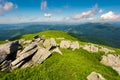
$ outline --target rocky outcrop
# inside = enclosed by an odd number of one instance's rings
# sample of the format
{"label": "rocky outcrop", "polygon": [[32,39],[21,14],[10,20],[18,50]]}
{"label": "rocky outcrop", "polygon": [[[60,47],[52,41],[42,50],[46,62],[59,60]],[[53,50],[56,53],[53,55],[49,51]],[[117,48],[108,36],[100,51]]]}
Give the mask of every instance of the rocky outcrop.
{"label": "rocky outcrop", "polygon": [[119,73],[120,76],[120,55],[113,54],[109,54],[105,56],[104,55],[101,61],[101,63],[105,64],[106,65],[111,67]]}
{"label": "rocky outcrop", "polygon": [[[16,68],[16,65],[18,67],[22,66],[22,65],[19,65],[19,63],[23,64],[22,63],[25,63],[27,58],[28,58],[32,55],[37,51],[37,45],[34,44],[31,44],[27,47],[20,53],[20,56],[11,63],[13,68],[13,69]],[[21,63],[21,62],[23,62]]]}
{"label": "rocky outcrop", "polygon": [[[37,35],[35,36],[34,36],[33,40],[26,40],[22,39],[18,41],[15,41],[11,42],[1,45],[0,46],[0,69],[1,71],[5,71],[7,72],[13,70],[17,68],[24,68],[29,67],[36,64],[40,64],[44,62],[47,58],[51,56],[52,53],[55,52],[61,55],[63,55],[63,54],[60,49],[60,48],[69,49],[69,47],[73,51],[80,48],[80,45],[78,41],[74,41],[66,40],[58,39],[61,40],[60,44],[57,44],[56,39],[54,38],[45,39]],[[94,53],[100,51],[106,53],[115,52],[111,50],[110,49],[104,48],[103,47],[99,48],[99,47],[93,44],[87,44],[82,47],[83,49],[88,51],[92,53]],[[115,65],[114,66],[113,69],[114,69],[119,72],[120,72],[120,66],[119,68],[117,64],[117,68],[114,63],[113,65],[105,64],[111,66]],[[103,59],[102,62],[108,59]],[[115,58],[112,58],[114,59],[110,59],[114,61]],[[117,58],[118,60],[120,59],[118,58]],[[115,63],[117,63],[116,61]],[[21,46],[22,45],[24,46]]]}
{"label": "rocky outcrop", "polygon": [[[62,53],[59,49],[55,39],[53,38],[48,39],[44,40],[44,39],[38,36],[35,36],[33,40],[26,40],[20,39],[22,40],[11,42],[6,44],[0,45],[0,70],[3,71],[7,71],[5,72],[13,70],[17,68],[24,68],[29,67],[36,64],[40,64],[44,62],[53,52],[58,52],[56,53],[62,54]],[[22,47],[20,45],[20,44],[24,45],[23,50]],[[12,56],[14,55],[14,57],[10,57]]]}
{"label": "rocky outcrop", "polygon": [[11,60],[14,60],[17,52],[19,50],[22,48],[19,43],[18,41],[12,41],[14,42],[5,43],[7,44],[0,45],[0,70],[2,71],[6,71],[6,72],[10,70],[11,68],[10,69],[11,65]]}
{"label": "rocky outcrop", "polygon": [[106,80],[101,74],[94,72],[91,73],[91,74],[87,76],[87,80]]}

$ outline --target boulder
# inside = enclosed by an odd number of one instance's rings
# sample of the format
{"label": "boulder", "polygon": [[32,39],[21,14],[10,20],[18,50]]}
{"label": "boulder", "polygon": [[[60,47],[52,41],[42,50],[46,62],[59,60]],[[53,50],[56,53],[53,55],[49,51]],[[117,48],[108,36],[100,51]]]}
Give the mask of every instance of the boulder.
{"label": "boulder", "polygon": [[51,52],[46,49],[42,47],[38,47],[38,51],[34,54],[31,60],[23,65],[22,68],[30,67],[31,66],[35,64],[40,64],[46,60],[51,54]]}
{"label": "boulder", "polygon": [[37,47],[37,44],[33,43],[31,44],[29,44],[26,48],[25,46],[24,50],[17,55],[18,57],[27,52]]}
{"label": "boulder", "polygon": [[44,47],[48,50],[49,50],[53,47],[56,47],[57,45],[57,44],[54,38],[49,38],[51,39],[46,39],[43,44]]}
{"label": "boulder", "polygon": [[74,41],[76,42],[72,42],[70,46],[70,47],[74,52],[75,49],[79,49],[80,48],[79,43],[78,41]]}
{"label": "boulder", "polygon": [[114,53],[116,51],[112,50],[111,50],[107,48],[101,47],[102,48],[98,50],[107,54],[108,53]]}
{"label": "boulder", "polygon": [[99,51],[99,48],[92,44],[88,45],[83,46],[83,49],[88,51],[89,52],[94,53]]}
{"label": "boulder", "polygon": [[101,74],[94,72],[91,73],[91,74],[87,76],[87,80],[106,80]]}
{"label": "boulder", "polygon": [[0,49],[0,64],[4,61],[5,61],[7,57],[7,53],[5,51],[1,51]]}
{"label": "boulder", "polygon": [[26,62],[27,57],[28,58],[35,53],[38,49],[36,44],[31,44],[25,48],[20,54],[18,58],[11,63],[13,67],[14,66],[17,66],[17,64],[20,65],[18,63],[22,62],[20,61]]}
{"label": "boulder", "polygon": [[61,48],[66,48],[64,49],[70,48],[71,42],[72,41],[67,40],[63,40],[62,42],[61,40],[60,47]]}
{"label": "boulder", "polygon": [[93,45],[91,45],[90,48],[91,48],[91,52],[94,53],[99,51],[99,48]]}
{"label": "boulder", "polygon": [[0,46],[0,51],[2,51],[6,53],[7,54],[15,53],[20,49],[22,48],[19,43],[19,41],[15,41],[1,45]]}
{"label": "boulder", "polygon": [[114,54],[109,54],[105,56],[104,55],[101,61],[101,63],[102,63],[106,65],[111,67],[119,73],[120,76],[120,55]]}

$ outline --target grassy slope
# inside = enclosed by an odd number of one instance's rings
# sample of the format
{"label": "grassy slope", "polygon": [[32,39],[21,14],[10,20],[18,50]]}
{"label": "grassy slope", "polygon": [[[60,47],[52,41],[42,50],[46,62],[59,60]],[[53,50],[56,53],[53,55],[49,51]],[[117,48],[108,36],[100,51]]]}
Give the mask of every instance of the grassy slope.
{"label": "grassy slope", "polygon": [[[86,80],[86,77],[93,71],[95,71],[101,74],[108,80],[120,80],[120,76],[111,68],[103,65],[100,63],[101,57],[104,54],[102,53],[97,53],[93,54],[81,49],[79,50],[72,51],[71,49],[62,49],[60,50],[64,53],[63,54],[62,56],[56,53],[53,53],[51,57],[49,58],[42,64],[30,67],[31,68],[22,69],[18,69],[14,71],[11,73],[0,73],[0,80]],[[68,40],[73,40],[71,41],[77,40],[77,39],[71,36],[67,33],[56,31],[44,31],[46,32],[36,33],[42,36],[44,35],[44,36],[48,38],[51,37],[57,38],[58,37],[63,37]],[[21,37],[18,38],[28,39],[32,39],[35,34],[27,34],[29,35],[25,35]],[[115,49],[119,52],[117,52],[119,55],[120,50],[119,49]],[[81,44],[85,44],[84,42],[80,42]],[[57,42],[59,42],[58,40]]]}

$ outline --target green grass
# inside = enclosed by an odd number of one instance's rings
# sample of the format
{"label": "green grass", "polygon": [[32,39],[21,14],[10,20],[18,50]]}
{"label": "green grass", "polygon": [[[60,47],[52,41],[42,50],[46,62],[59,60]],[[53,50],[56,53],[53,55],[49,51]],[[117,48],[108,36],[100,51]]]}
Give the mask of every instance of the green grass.
{"label": "green grass", "polygon": [[[102,57],[103,54],[104,56],[104,53],[90,53],[86,51],[81,49],[73,51],[70,49],[61,49],[61,50],[63,53],[63,55],[60,55],[56,53],[54,53],[45,61],[41,64],[36,65],[25,69],[18,69],[10,73],[6,73],[0,72],[0,80],[86,80],[86,78],[90,73],[94,71],[99,73],[103,75],[107,80],[120,80],[120,77],[116,71],[115,71],[110,67],[104,65],[100,63],[100,61]],[[47,38],[53,37],[55,38],[59,37],[63,37],[67,40],[75,41],[78,39],[71,36],[67,33],[62,32],[58,31],[44,31],[46,32],[36,33],[39,35],[43,36],[43,35]],[[20,37],[18,38],[27,39],[32,39],[35,34],[29,34]],[[119,53],[120,51],[119,49],[114,49]],[[79,42],[84,44],[86,44],[83,42]]]}

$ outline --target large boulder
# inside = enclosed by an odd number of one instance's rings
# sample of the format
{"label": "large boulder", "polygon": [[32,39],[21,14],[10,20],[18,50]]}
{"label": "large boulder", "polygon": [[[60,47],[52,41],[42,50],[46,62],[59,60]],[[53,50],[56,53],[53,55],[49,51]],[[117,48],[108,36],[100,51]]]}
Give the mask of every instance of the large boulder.
{"label": "large boulder", "polygon": [[[22,63],[24,63],[31,59],[31,56],[35,54],[35,53],[38,49],[36,44],[31,44],[25,48],[20,54],[17,59],[15,59],[12,63],[11,62],[13,69],[21,66],[24,64]],[[16,67],[16,66],[17,66],[17,67]]]}
{"label": "large boulder", "polygon": [[101,74],[94,72],[91,73],[91,74],[87,76],[87,80],[106,80]]}
{"label": "large boulder", "polygon": [[31,66],[35,64],[40,64],[46,60],[51,54],[51,52],[46,49],[42,47],[38,47],[38,51],[34,54],[31,60],[22,66],[22,68],[30,67]]}
{"label": "large boulder", "polygon": [[19,43],[18,41],[12,41],[14,42],[10,42],[5,44],[0,45],[0,70],[3,71],[9,71],[10,70],[9,65],[10,67],[11,60],[14,60],[16,56],[17,51],[22,48]]}
{"label": "large boulder", "polygon": [[19,41],[15,41],[1,45],[0,46],[0,51],[2,51],[6,52],[6,54],[16,53],[18,50],[22,48],[19,43]]}
{"label": "large boulder", "polygon": [[48,50],[50,50],[52,47],[56,47],[57,45],[56,40],[53,38],[49,38],[51,39],[46,39],[43,44],[44,47]]}
{"label": "large boulder", "polygon": [[66,40],[62,40],[60,44],[60,48],[66,48],[64,49],[70,48],[71,42],[72,41]]}
{"label": "large boulder", "polygon": [[79,49],[80,47],[79,42],[77,41],[73,42],[72,42],[70,46],[70,47],[74,52],[75,49]]}
{"label": "large boulder", "polygon": [[30,44],[24,48],[24,50],[17,55],[18,57],[27,52],[37,47],[37,44],[33,43],[31,44]]}
{"label": "large boulder", "polygon": [[109,54],[105,56],[104,55],[101,61],[101,63],[105,64],[106,65],[111,67],[119,73],[120,76],[120,55],[113,54]]}
{"label": "large boulder", "polygon": [[4,51],[0,51],[0,64],[4,61],[5,61],[7,57],[7,53]]}

